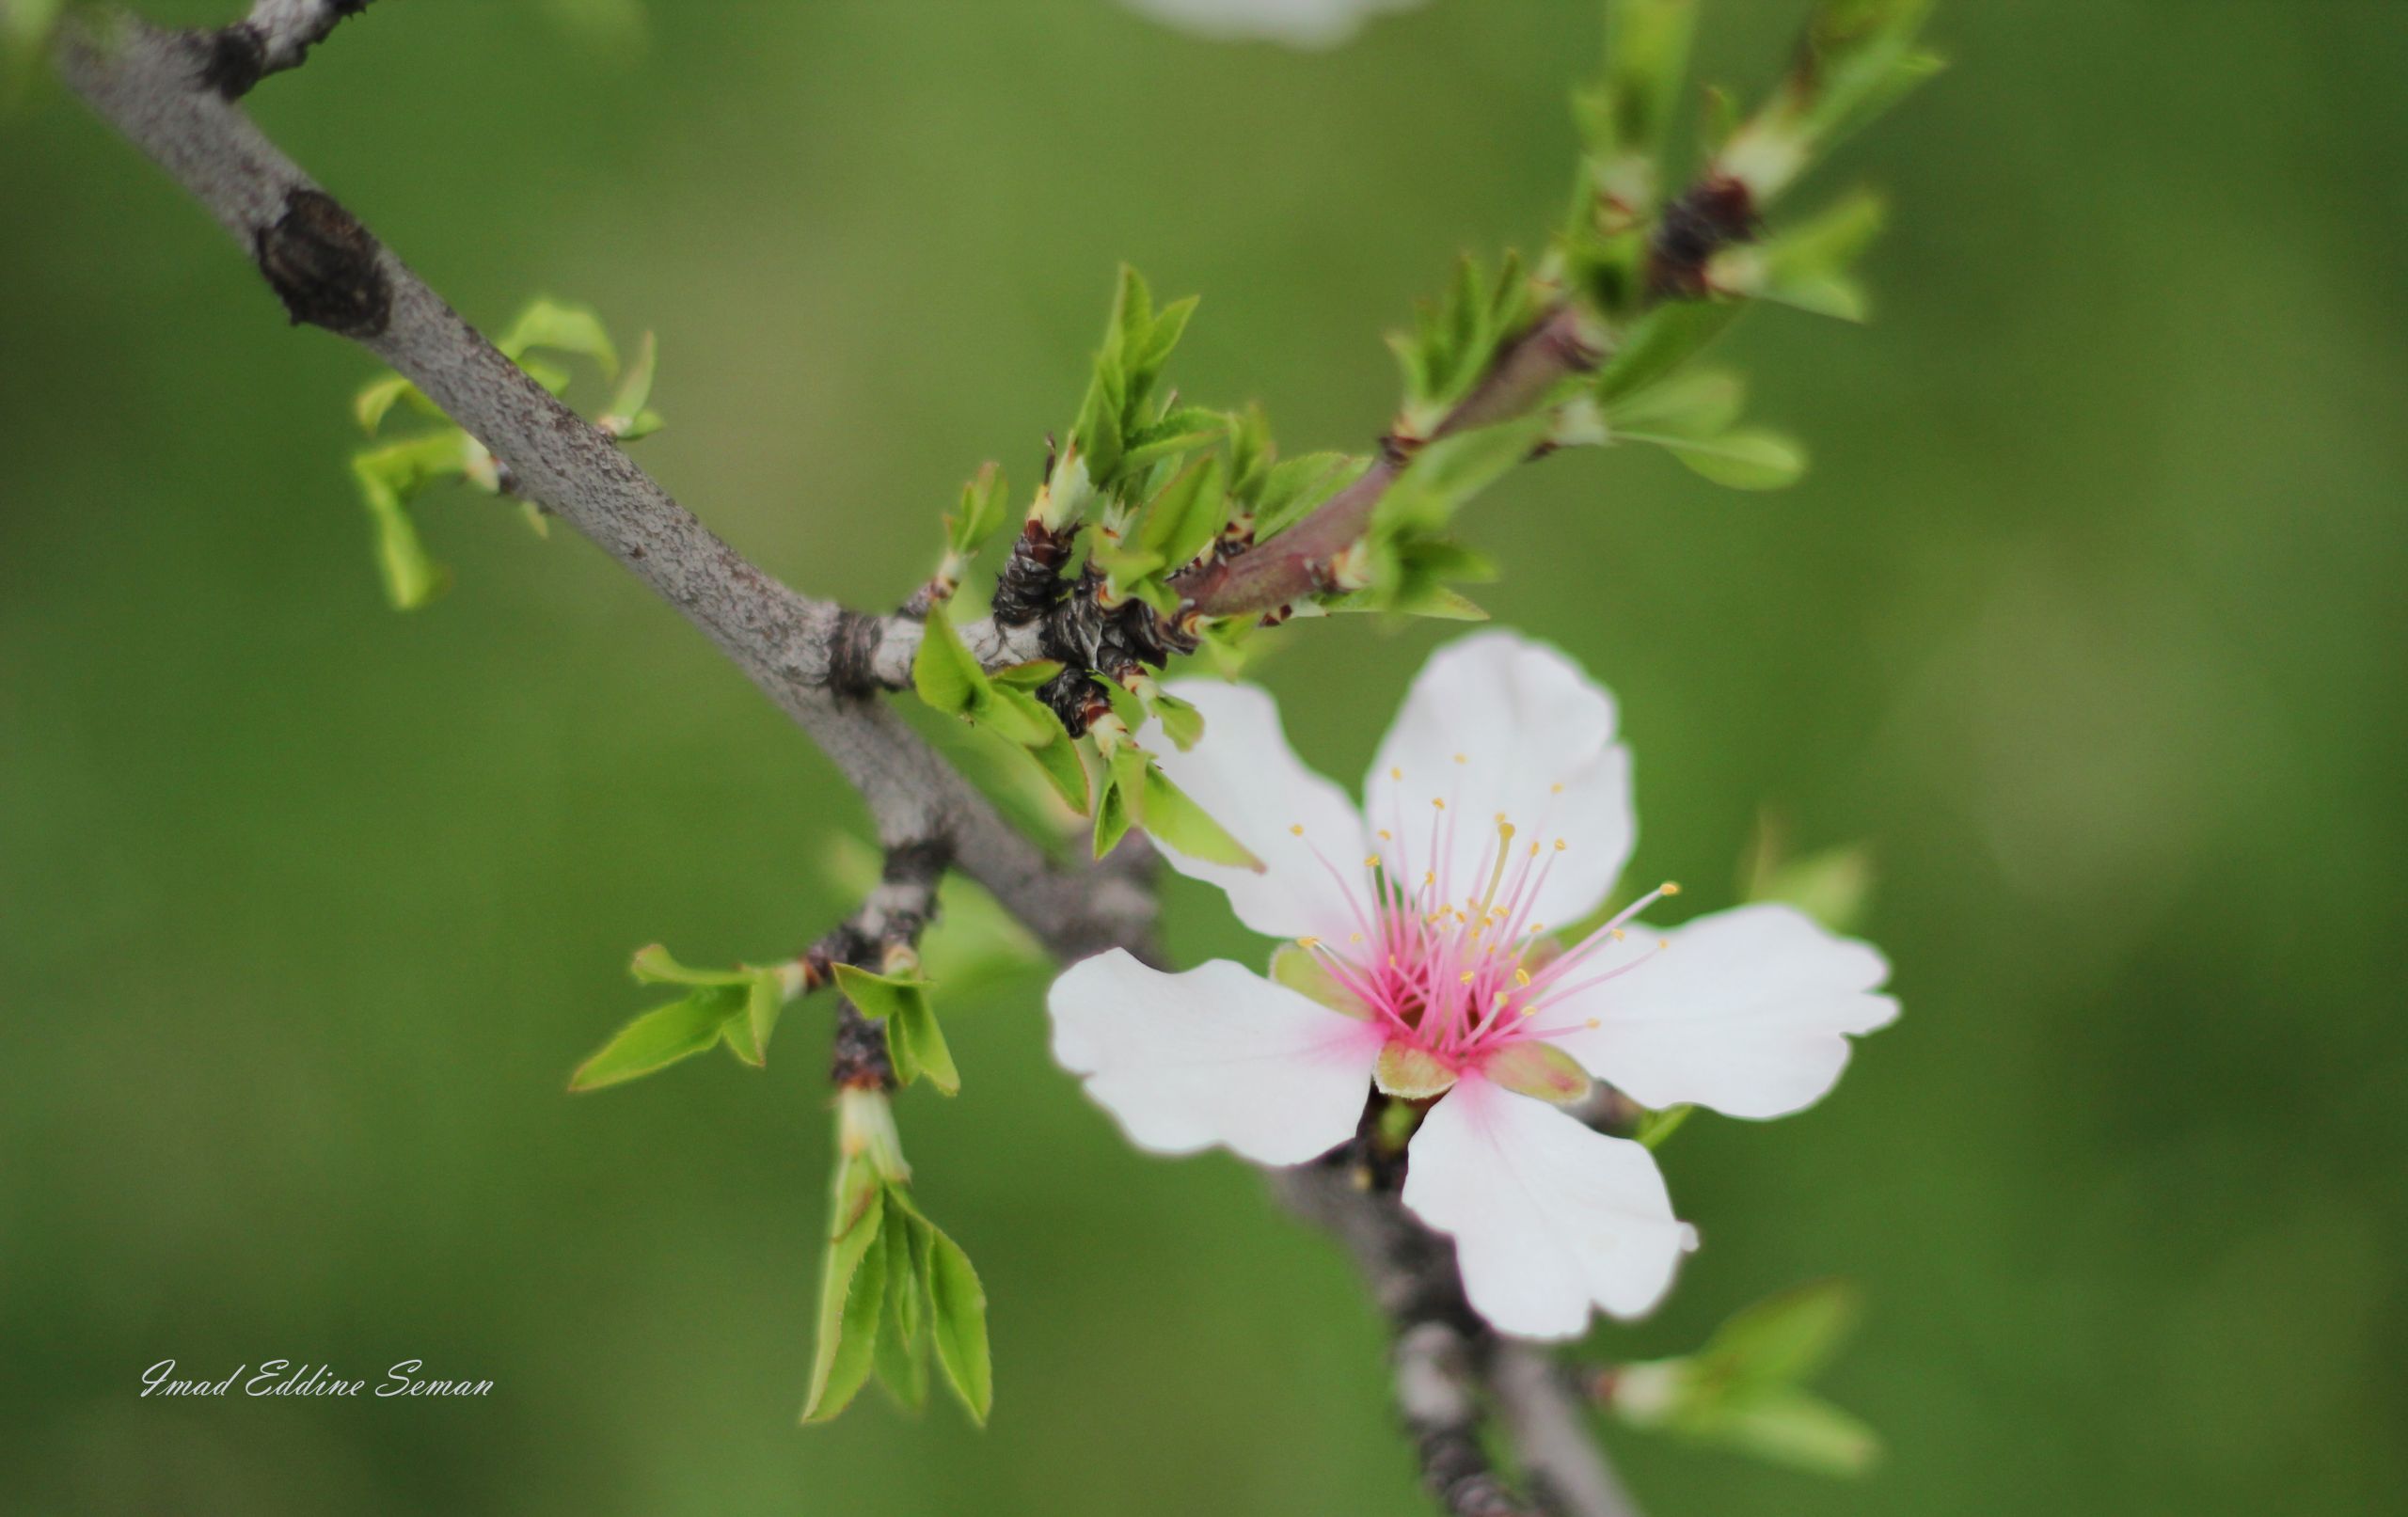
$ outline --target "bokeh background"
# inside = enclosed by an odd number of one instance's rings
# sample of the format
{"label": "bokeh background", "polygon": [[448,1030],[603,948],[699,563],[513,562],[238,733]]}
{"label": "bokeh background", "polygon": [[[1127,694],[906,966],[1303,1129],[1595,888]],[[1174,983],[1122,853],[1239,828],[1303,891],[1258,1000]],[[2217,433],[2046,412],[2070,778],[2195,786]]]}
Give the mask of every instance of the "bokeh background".
{"label": "bokeh background", "polygon": [[[792,951],[846,906],[819,861],[862,818],[826,764],[700,640],[592,549],[458,494],[421,514],[457,584],[424,615],[386,610],[345,468],[361,355],[281,315],[201,213],[55,91],[0,125],[0,1510],[31,1513],[1378,1513],[1419,1510],[1410,1456],[1389,1427],[1381,1329],[1334,1249],[1277,1213],[1237,1162],[1144,1161],[1048,1062],[1036,979],[949,1010],[966,1093],[901,1102],[924,1201],[974,1254],[993,1295],[1001,1402],[984,1434],[941,1405],[914,1423],[868,1397],[834,1429],[797,1430],[830,1135],[816,1015],[793,1013],[766,1074],[715,1057],[602,1096],[565,1098],[566,1069],[643,1003],[623,962],[655,938],[703,963]],[[1848,1485],[1608,1431],[1656,1512],[2394,1510],[2406,1487],[2401,913],[2408,239],[2408,12],[2385,1],[1985,0],[1944,6],[1934,30],[1958,65],[1816,182],[1894,194],[1870,329],[1766,312],[1733,339],[1766,417],[1811,441],[1817,470],[1786,496],[1725,494],[1656,454],[1565,455],[1510,482],[1471,520],[1509,575],[1489,601],[1580,656],[1624,697],[1645,827],[1638,866],[1718,907],[1765,808],[1806,848],[1865,840],[1882,872],[1872,924],[1909,1007],[1822,1109],[1769,1128],[1701,1118],[1667,1152],[1676,1200],[1708,1240],[1656,1320],[1596,1335],[1600,1354],[1674,1352],[1741,1304],[1813,1276],[1861,1280],[1872,1315],[1826,1388],[1887,1434],[1887,1465]],[[476,320],[497,325],[537,292],[594,302],[622,333],[659,331],[667,431],[642,455],[715,528],[800,587],[879,603],[926,571],[939,510],[982,458],[1030,479],[1043,431],[1068,422],[1119,259],[1206,301],[1173,376],[1193,398],[1266,402],[1290,447],[1361,446],[1395,397],[1380,336],[1468,249],[1531,242],[1559,205],[1572,146],[1563,103],[1597,36],[1589,0],[1442,0],[1320,56],[1191,40],[1098,0],[653,4],[641,45],[546,4],[380,5],[254,103],[270,131]],[[1351,779],[1436,631],[1322,625],[1265,668],[1307,751]],[[403,1357],[499,1383],[491,1399],[453,1404],[142,1401],[138,1373],[166,1357],[213,1376],[277,1356],[372,1374]],[[1703,45],[1710,75],[1767,80],[1799,7],[1718,0]],[[1172,899],[1181,952],[1254,952],[1213,898]],[[173,20],[229,20],[212,1],[149,8]]]}

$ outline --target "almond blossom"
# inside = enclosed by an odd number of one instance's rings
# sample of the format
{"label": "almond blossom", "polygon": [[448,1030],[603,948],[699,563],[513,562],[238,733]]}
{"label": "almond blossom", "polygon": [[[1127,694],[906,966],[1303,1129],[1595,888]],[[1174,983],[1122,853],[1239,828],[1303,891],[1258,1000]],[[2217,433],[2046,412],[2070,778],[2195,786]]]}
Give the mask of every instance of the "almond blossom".
{"label": "almond blossom", "polygon": [[1423,0],[1124,0],[1127,5],[1167,24],[1211,38],[1231,40],[1267,40],[1305,49],[1328,48],[1349,40],[1367,19],[1381,13],[1410,8]]}
{"label": "almond blossom", "polygon": [[1651,1109],[1693,1102],[1739,1117],[1771,1118],[1808,1107],[1832,1087],[1849,1056],[1848,1039],[1894,1019],[1882,956],[1782,905],[1747,905],[1658,932],[1638,917],[1678,888],[1662,885],[1566,943],[1557,930],[1600,911],[1633,846],[1630,768],[1611,697],[1560,653],[1505,632],[1463,639],[1432,656],[1381,746],[1359,808],[1289,749],[1273,698],[1256,687],[1178,682],[1208,723],[1193,751],[1161,754],[1164,770],[1263,862],[1259,873],[1166,854],[1174,868],[1221,887],[1242,923],[1283,942],[1266,977],[1228,960],[1165,974],[1117,950],[1073,966],[1051,991],[1054,1053],[1142,1148],[1177,1155],[1218,1145],[1263,1164],[1301,1164],[1353,1138],[1373,1087],[1423,1112],[1410,1141],[1402,1202],[1431,1227],[1451,1235],[1470,1303],[1499,1330],[1534,1338],[1578,1335],[1594,1307],[1634,1318],[1658,1303],[1696,1233],[1675,1216],[1654,1156],[1640,1144],[1598,1132],[1569,1111],[1602,1079]]}

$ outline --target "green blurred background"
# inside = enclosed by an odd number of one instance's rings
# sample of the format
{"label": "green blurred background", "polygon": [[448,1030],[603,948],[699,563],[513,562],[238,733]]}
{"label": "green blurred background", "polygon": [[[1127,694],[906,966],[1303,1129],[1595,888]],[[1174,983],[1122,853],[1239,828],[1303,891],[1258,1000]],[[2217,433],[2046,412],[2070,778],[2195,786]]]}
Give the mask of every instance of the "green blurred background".
{"label": "green blurred background", "polygon": [[[993,1296],[1001,1404],[984,1434],[943,1406],[914,1423],[869,1397],[833,1429],[797,1430],[829,1138],[816,1017],[794,1014],[766,1075],[714,1058],[594,1098],[562,1096],[566,1069],[642,1003],[624,959],[654,938],[704,963],[791,951],[846,907],[818,861],[859,811],[808,744],[670,612],[591,549],[455,493],[421,514],[454,590],[422,616],[385,609],[345,466],[359,353],[283,321],[246,261],[156,173],[53,91],[0,132],[0,1510],[33,1513],[1375,1513],[1420,1510],[1410,1456],[1389,1426],[1381,1329],[1335,1250],[1278,1214],[1238,1163],[1141,1160],[1048,1060],[1036,980],[951,1011],[966,1094],[901,1102],[925,1203],[975,1256]],[[1786,496],[1725,494],[1655,454],[1567,455],[1509,482],[1471,522],[1509,573],[1490,603],[1580,656],[1624,698],[1645,827],[1638,866],[1718,907],[1764,807],[1805,847],[1867,839],[1883,872],[1873,924],[1908,1006],[1822,1109],[1773,1127],[1702,1120],[1667,1152],[1676,1199],[1707,1239],[1666,1311],[1598,1351],[1673,1352],[1744,1302],[1825,1273],[1861,1280],[1872,1316],[1828,1388],[1888,1435],[1889,1463],[1848,1485],[1608,1432],[1655,1512],[2203,1512],[2396,1510],[2408,1479],[2400,1080],[2404,615],[2408,12],[2388,2],[1945,5],[1934,30],[1958,66],[1815,183],[1893,192],[1871,329],[1766,313],[1735,337],[1766,417],[1812,442],[1817,470]],[[1364,444],[1396,393],[1380,337],[1465,249],[1531,241],[1559,205],[1571,149],[1563,101],[1596,41],[1589,0],[1442,0],[1323,56],[1193,41],[1098,1],[652,5],[648,45],[623,47],[535,3],[380,5],[254,103],[268,129],[476,321],[498,325],[536,292],[594,302],[621,332],[659,331],[667,431],[642,456],[718,529],[803,589],[890,602],[931,561],[936,512],[984,457],[1029,480],[1043,431],[1068,421],[1118,259],[1206,303],[1172,376],[1192,398],[1265,401],[1291,448]],[[1306,751],[1351,781],[1434,632],[1318,626],[1265,669]],[[408,1356],[499,1387],[461,1404],[139,1400],[141,1369],[166,1357],[213,1376],[277,1356],[371,1373]],[[1766,81],[1799,8],[1787,0],[1718,0],[1707,15],[1707,72]],[[1255,951],[1212,897],[1173,895],[1181,955]],[[214,1],[151,8],[175,20],[228,20]]]}

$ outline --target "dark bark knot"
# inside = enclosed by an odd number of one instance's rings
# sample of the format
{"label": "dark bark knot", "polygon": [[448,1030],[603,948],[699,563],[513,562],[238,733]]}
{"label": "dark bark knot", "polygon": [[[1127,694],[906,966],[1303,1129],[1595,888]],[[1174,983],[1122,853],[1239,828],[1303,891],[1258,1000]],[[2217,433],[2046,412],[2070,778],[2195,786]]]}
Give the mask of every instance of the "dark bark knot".
{"label": "dark bark knot", "polygon": [[255,250],[257,264],[286,308],[293,324],[314,324],[347,338],[365,339],[383,335],[390,321],[392,294],[374,238],[341,204],[319,190],[303,188],[288,193],[281,217],[258,232]]}
{"label": "dark bark knot", "polygon": [[879,622],[848,608],[840,610],[829,641],[827,688],[839,697],[865,699],[877,694],[880,688],[874,666],[875,652],[883,633]]}

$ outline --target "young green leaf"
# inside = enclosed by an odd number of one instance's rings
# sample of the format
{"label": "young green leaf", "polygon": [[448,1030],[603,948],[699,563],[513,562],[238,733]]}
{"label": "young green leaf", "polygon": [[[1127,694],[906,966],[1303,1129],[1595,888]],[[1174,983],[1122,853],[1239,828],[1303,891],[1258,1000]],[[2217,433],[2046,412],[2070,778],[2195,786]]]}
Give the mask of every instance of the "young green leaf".
{"label": "young green leaf", "polygon": [[1188,564],[1216,538],[1228,514],[1224,466],[1218,456],[1203,459],[1182,471],[1149,506],[1138,529],[1137,546],[1155,555],[1161,565],[1173,568]]}
{"label": "young green leaf", "polygon": [[1638,433],[1624,433],[1626,440],[1653,443],[1665,448],[1695,473],[1728,487],[1750,490],[1770,490],[1789,487],[1801,477],[1807,466],[1803,451],[1794,440],[1770,432],[1743,430],[1706,439],[1690,439]]}
{"label": "young green leaf", "polygon": [[922,1320],[927,1289],[911,1238],[913,1220],[890,1185],[884,1204],[879,1235],[886,1291],[876,1343],[873,1367],[878,1380],[897,1405],[915,1414],[925,1410],[928,1386],[927,1354],[928,1341]]}
{"label": "young green leaf", "polygon": [[648,405],[657,362],[657,345],[654,334],[648,331],[642,337],[635,356],[619,385],[607,413],[595,422],[598,428],[622,442],[632,442],[660,430],[666,421]]}
{"label": "young green leaf", "polygon": [[676,961],[661,944],[654,943],[638,950],[631,959],[629,972],[634,979],[642,984],[673,984],[700,987],[751,986],[757,972],[746,969],[720,971],[690,968]]}
{"label": "young green leaf", "polygon": [[913,684],[921,699],[933,708],[956,716],[971,716],[984,703],[990,685],[976,659],[969,652],[953,627],[943,604],[929,607],[923,636],[913,660]]}
{"label": "young green leaf", "polygon": [[830,1243],[823,1260],[816,1343],[810,1388],[800,1420],[806,1424],[829,1420],[843,1411],[871,1372],[884,1296],[886,1254],[880,1246],[884,1191],[864,1156],[855,1155],[841,1167]]}
{"label": "young green leaf", "polygon": [[1191,702],[1157,689],[1148,700],[1149,709],[1164,734],[1180,751],[1191,750],[1203,735],[1205,724],[1201,713]]}
{"label": "young green leaf", "polygon": [[1700,1441],[1717,1444],[1773,1463],[1836,1477],[1860,1477],[1878,1462],[1882,1450],[1878,1434],[1858,1417],[1803,1390],[1789,1388],[1766,1393],[1733,1406],[1684,1431]]}
{"label": "young green leaf", "polygon": [[1088,815],[1090,804],[1088,773],[1077,744],[1057,725],[1047,742],[1022,750],[1043,776],[1054,793],[1075,815]]}
{"label": "young green leaf", "polygon": [[905,1083],[923,1076],[945,1095],[958,1094],[959,1075],[932,1008],[926,980],[876,974],[848,964],[835,965],[837,987],[863,1015],[885,1024],[890,1054],[898,1081]]}
{"label": "young green leaf", "polygon": [[746,1027],[756,1062],[764,1058],[786,999],[784,979],[776,969],[754,970],[747,993]]}
{"label": "young green leaf", "polygon": [[1101,777],[1094,800],[1092,846],[1094,859],[1101,860],[1117,845],[1132,825],[1131,799],[1124,791],[1117,766],[1108,766]]}
{"label": "young green leaf", "polygon": [[1735,1392],[1805,1382],[1825,1367],[1852,1332],[1861,1315],[1861,1296],[1851,1283],[1834,1278],[1796,1288],[1757,1303],[1728,1319],[1696,1357],[1697,1369]]}
{"label": "young green leaf", "polygon": [[1148,754],[1131,747],[1115,755],[1112,766],[1117,792],[1138,824],[1156,841],[1192,858],[1260,872],[1264,867],[1260,861],[1164,774]]}
{"label": "young green leaf", "polygon": [[545,349],[591,358],[609,377],[618,374],[618,355],[597,315],[588,308],[538,299],[526,308],[494,345],[515,362],[521,362],[531,350]]}
{"label": "young green leaf", "polygon": [[652,1010],[633,1019],[573,1073],[569,1088],[576,1093],[599,1089],[647,1075],[710,1048],[721,1039],[722,1028],[733,1016],[741,1018],[744,998],[731,988],[703,988],[681,1000]]}
{"label": "young green leaf", "polygon": [[987,1297],[968,1256],[953,1240],[931,1224],[923,1224],[927,1228],[930,1251],[927,1275],[935,1346],[946,1379],[975,1422],[985,1424],[992,1405],[992,1371],[986,1319]]}

